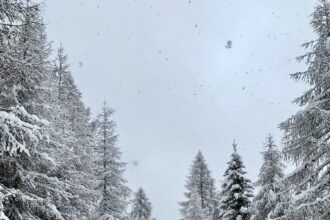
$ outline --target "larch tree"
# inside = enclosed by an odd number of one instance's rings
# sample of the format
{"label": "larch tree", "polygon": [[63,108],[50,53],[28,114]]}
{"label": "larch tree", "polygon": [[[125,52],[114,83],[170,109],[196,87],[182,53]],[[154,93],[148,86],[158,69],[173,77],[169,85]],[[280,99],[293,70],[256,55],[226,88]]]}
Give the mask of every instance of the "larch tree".
{"label": "larch tree", "polygon": [[49,197],[53,188],[59,195],[59,181],[51,176],[49,167],[53,167],[51,159],[46,159],[43,151],[46,143],[48,121],[43,119],[41,94],[43,89],[42,85],[47,77],[47,67],[49,50],[45,36],[44,27],[40,14],[41,6],[30,1],[8,0],[10,1],[0,1],[0,43],[1,47],[0,58],[0,142],[1,147],[0,152],[1,156],[0,167],[0,191],[5,191],[1,197],[2,204],[0,214],[5,215],[10,219],[63,219]]}
{"label": "larch tree", "polygon": [[[60,169],[61,178],[69,180],[74,196],[71,200],[72,206],[65,205],[60,211],[66,216],[75,216],[79,219],[90,219],[94,212],[93,203],[95,205],[96,195],[93,191],[93,184],[95,184],[95,176],[93,172],[94,166],[94,162],[92,158],[92,132],[90,122],[89,110],[85,106],[81,99],[81,94],[75,83],[72,75],[70,71],[67,56],[64,52],[62,45],[57,52],[55,61],[52,67],[52,73],[49,80],[52,93],[49,98],[53,111],[52,117],[50,119],[54,125],[51,142],[55,149],[62,149],[52,154],[57,158]],[[71,211],[76,209],[76,211]]]}
{"label": "larch tree", "polygon": [[180,219],[187,220],[191,220],[191,207],[196,206],[198,203],[200,206],[200,211],[205,218],[206,219],[212,219],[216,204],[216,192],[214,184],[214,180],[211,176],[211,173],[205,160],[201,152],[199,151],[194,160],[190,171],[190,175],[187,178],[185,197],[186,197],[186,201],[180,203],[181,207],[180,211],[181,211],[182,218]]}
{"label": "larch tree", "polygon": [[58,48],[53,67],[53,88],[54,98],[53,102],[56,103],[58,115],[57,113],[56,123],[60,133],[61,131],[63,134],[61,135],[68,135],[70,136],[75,126],[74,122],[76,112],[79,107],[79,103],[81,95],[76,85],[75,85],[73,77],[70,71],[68,61],[68,57],[65,53],[64,49],[61,44],[59,48]]}
{"label": "larch tree", "polygon": [[225,179],[221,189],[220,198],[220,204],[219,206],[220,214],[218,217],[219,220],[249,220],[251,216],[251,199],[253,196],[252,192],[253,188],[250,180],[245,177],[246,176],[245,167],[243,163],[242,158],[237,151],[237,146],[235,142],[233,144],[234,151],[231,156],[231,159],[228,163],[228,167],[226,170],[224,175]]}
{"label": "larch tree", "polygon": [[256,211],[255,219],[262,220],[277,218],[283,215],[286,208],[286,205],[289,200],[287,193],[283,193],[283,187],[282,180],[284,176],[284,169],[285,167],[282,161],[282,156],[280,151],[275,144],[273,136],[270,134],[266,139],[264,146],[265,150],[261,153],[263,158],[263,163],[259,174],[259,178],[255,185],[260,188],[253,201],[254,207]]}
{"label": "larch tree", "polygon": [[[80,101],[79,90],[71,101],[76,109],[74,120],[67,119],[71,132],[66,140],[57,132],[56,120],[59,112],[57,108],[58,102],[54,102],[52,80],[52,69],[49,59],[50,50],[41,13],[42,6],[31,1],[9,0],[11,1],[0,1],[0,67],[0,143],[1,148],[0,173],[0,214],[12,220],[21,219],[91,219],[89,211],[94,208],[90,205],[93,200],[92,194],[86,181],[90,179],[89,171],[88,154],[84,149],[90,143],[91,135],[89,131],[88,112]],[[73,121],[76,126],[71,126]]]}
{"label": "larch tree", "polygon": [[131,220],[152,220],[151,217],[152,211],[152,207],[151,203],[147,197],[143,189],[141,187],[135,194],[133,199],[132,202],[132,209],[130,215]]}
{"label": "larch tree", "polygon": [[124,218],[125,212],[127,205],[127,201],[130,191],[126,185],[126,181],[123,176],[126,164],[122,160],[122,154],[116,144],[118,137],[115,132],[115,123],[112,118],[113,110],[109,108],[106,102],[104,102],[101,112],[98,116],[96,123],[95,135],[96,137],[96,159],[98,182],[97,189],[100,194],[100,200],[98,208],[98,219],[103,220],[120,220]]}
{"label": "larch tree", "polygon": [[[0,4],[7,10],[12,10],[11,12],[13,17],[6,16],[6,13],[1,14],[3,15],[1,27],[1,47],[5,50],[1,53],[0,60],[1,69],[0,76],[1,79],[0,84],[1,89],[0,94],[0,98],[1,147],[2,145],[1,154],[14,155],[18,153],[23,153],[28,154],[28,148],[40,140],[39,129],[42,121],[35,115],[26,110],[32,105],[33,97],[38,96],[38,88],[45,76],[45,71],[40,71],[44,66],[44,62],[40,62],[26,59],[22,59],[25,50],[21,48],[21,41],[25,41],[26,46],[30,46],[29,41],[32,37],[30,33],[26,33],[22,27],[28,26],[31,23],[25,23],[26,18],[35,13],[39,9],[37,5],[27,7],[20,1],[7,1]],[[21,22],[21,25],[11,29],[11,24]],[[45,51],[33,51],[34,53],[42,53]],[[7,24],[8,20],[12,22]],[[15,13],[17,14],[15,19]],[[46,57],[41,58],[45,59]]]}

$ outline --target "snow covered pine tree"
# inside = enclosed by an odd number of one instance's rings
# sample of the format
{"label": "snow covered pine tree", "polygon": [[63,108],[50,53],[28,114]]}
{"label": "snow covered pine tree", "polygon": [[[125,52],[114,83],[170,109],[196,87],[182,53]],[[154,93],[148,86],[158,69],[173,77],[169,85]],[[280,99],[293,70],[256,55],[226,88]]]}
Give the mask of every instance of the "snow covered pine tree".
{"label": "snow covered pine tree", "polygon": [[52,73],[49,79],[49,86],[52,92],[49,98],[52,111],[52,115],[49,119],[52,123],[52,137],[50,142],[55,150],[51,154],[55,157],[59,170],[58,175],[63,179],[67,179],[70,185],[71,200],[70,204],[63,205],[60,211],[65,218],[87,219],[91,219],[94,214],[97,197],[94,191],[95,177],[95,173],[93,172],[94,162],[91,156],[92,150],[92,132],[90,124],[89,111],[85,106],[81,99],[81,94],[75,83],[69,68],[67,57],[64,53],[64,49],[61,45],[56,54],[56,60],[52,68]]}
{"label": "snow covered pine tree", "polygon": [[220,203],[219,208],[220,214],[218,218],[220,220],[249,220],[251,216],[251,203],[250,199],[253,195],[252,192],[253,188],[250,180],[245,177],[246,174],[241,156],[237,152],[237,146],[235,142],[233,144],[234,151],[231,156],[232,159],[228,162],[228,167],[224,175],[225,178],[220,195]]}
{"label": "snow covered pine tree", "polygon": [[115,145],[117,140],[117,136],[115,133],[115,123],[112,119],[113,110],[109,108],[106,102],[104,102],[101,113],[98,116],[96,123],[96,129],[95,133],[96,137],[96,160],[98,176],[98,185],[97,190],[99,190],[101,197],[97,215],[99,220],[119,220],[123,219],[127,205],[127,198],[129,195],[130,191],[126,184],[126,180],[122,177],[125,170],[125,164],[121,160],[121,152]]}
{"label": "snow covered pine tree", "polygon": [[[179,203],[182,207],[181,210],[182,220],[195,220],[199,218],[195,215],[206,217],[200,220],[208,220],[213,218],[213,214],[215,209],[215,202],[216,192],[213,179],[206,163],[204,157],[200,151],[199,151],[193,162],[193,164],[190,171],[190,175],[188,177],[186,186],[187,192],[185,192],[186,201]],[[198,210],[194,210],[195,214],[191,212],[194,208]]]}
{"label": "snow covered pine tree", "polygon": [[292,75],[292,79],[303,81],[310,85],[310,89],[306,91],[303,95],[295,99],[295,103],[304,108],[279,125],[285,134],[283,154],[287,160],[294,162],[298,165],[297,169],[285,178],[294,193],[294,197],[286,214],[282,219],[330,219],[330,146],[329,142],[330,132],[330,126],[329,122],[330,116],[330,73],[330,3],[326,0],[318,0],[318,4],[315,9],[312,15],[311,25],[318,36],[317,40],[306,43],[302,46],[311,50],[304,55],[297,58],[299,61],[306,60],[308,67],[306,71],[296,73]]}
{"label": "snow covered pine tree", "polygon": [[135,194],[133,199],[132,202],[132,206],[131,215],[130,213],[131,220],[152,220],[151,218],[152,206],[147,197],[143,189],[141,187]]}
{"label": "snow covered pine tree", "polygon": [[90,205],[93,200],[90,184],[83,180],[86,176],[91,177],[90,172],[86,169],[90,168],[86,155],[86,148],[90,143],[91,134],[89,130],[88,113],[80,100],[79,91],[76,89],[76,95],[69,101],[74,104],[75,111],[70,110],[74,116],[66,119],[70,125],[64,128],[71,131],[68,139],[61,133],[57,132],[58,108],[54,96],[54,87],[52,79],[52,68],[48,57],[50,49],[41,14],[41,6],[30,1],[8,0],[10,1],[0,1],[0,88],[0,139],[1,147],[0,152],[1,156],[0,167],[0,199],[2,203],[0,207],[0,216],[4,214],[10,219],[90,219],[90,212],[94,208]]}
{"label": "snow covered pine tree", "polygon": [[9,0],[0,2],[0,107],[0,153],[1,157],[0,166],[0,190],[8,191],[1,196],[2,208],[1,215],[5,214],[10,219],[63,219],[47,194],[55,187],[59,191],[55,180],[50,176],[48,167],[53,167],[50,160],[45,159],[44,152],[47,122],[40,119],[43,115],[41,94],[43,90],[42,86],[47,74],[47,60],[49,52],[44,31],[44,27],[40,13],[40,5],[28,1]]}
{"label": "snow covered pine tree", "polygon": [[281,152],[278,150],[276,145],[275,145],[273,136],[270,134],[266,139],[264,146],[266,150],[262,152],[263,160],[263,164],[260,170],[259,177],[258,181],[256,182],[256,186],[260,187],[259,191],[254,198],[253,202],[256,213],[253,219],[259,220],[263,220],[277,218],[283,215],[286,205],[289,200],[289,197],[287,193],[282,193],[283,185],[281,181],[284,176],[284,165],[282,161]]}
{"label": "snow covered pine tree", "polygon": [[199,194],[198,189],[196,186],[192,191],[191,194],[191,198],[189,203],[186,208],[186,218],[184,219],[195,220],[211,220],[212,218],[212,216],[208,216],[202,207],[202,200]]}

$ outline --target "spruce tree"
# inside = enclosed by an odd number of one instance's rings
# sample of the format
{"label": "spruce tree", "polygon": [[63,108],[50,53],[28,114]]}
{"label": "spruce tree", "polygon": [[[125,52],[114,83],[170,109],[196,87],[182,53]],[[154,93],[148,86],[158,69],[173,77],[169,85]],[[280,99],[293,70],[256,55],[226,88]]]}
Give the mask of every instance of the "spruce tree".
{"label": "spruce tree", "polygon": [[293,101],[301,107],[299,111],[280,125],[285,135],[283,141],[285,145],[283,152],[286,160],[294,163],[298,166],[292,173],[286,176],[287,186],[294,193],[294,197],[286,214],[285,219],[330,219],[330,160],[329,141],[330,127],[328,122],[330,117],[330,100],[329,102],[330,80],[329,74],[330,66],[330,3],[326,0],[319,0],[312,15],[311,25],[317,35],[317,39],[306,43],[302,46],[309,50],[305,55],[298,57],[298,61],[306,61],[308,67],[306,71],[296,73],[291,75],[294,80],[305,82],[310,88],[301,96],[297,98]]}
{"label": "spruce tree", "polygon": [[190,174],[187,179],[185,197],[186,197],[186,201],[180,203],[181,207],[181,214],[183,220],[191,220],[191,210],[193,206],[200,205],[199,209],[203,216],[205,216],[205,219],[211,219],[213,215],[215,208],[215,198],[216,194],[215,190],[214,181],[212,177],[211,178],[211,173],[205,161],[204,157],[200,151],[199,151],[193,162],[190,172]]}
{"label": "spruce tree", "polygon": [[231,156],[231,159],[228,163],[228,167],[224,175],[225,178],[220,195],[220,207],[219,205],[220,214],[218,218],[220,220],[249,220],[251,216],[251,202],[252,192],[253,188],[250,180],[245,177],[246,174],[241,156],[237,153],[237,146],[235,142],[233,144],[234,151]]}
{"label": "spruce tree", "polygon": [[278,150],[276,145],[275,145],[273,136],[270,134],[266,139],[264,146],[266,150],[261,153],[263,158],[263,164],[260,170],[259,177],[258,181],[256,182],[256,186],[260,187],[259,191],[253,200],[254,206],[256,210],[256,214],[255,219],[261,220],[265,220],[271,218],[277,218],[283,215],[285,209],[285,205],[288,201],[288,196],[282,192],[283,188],[282,180],[284,176],[284,165],[282,159],[281,152]]}
{"label": "spruce tree", "polygon": [[122,220],[127,204],[127,200],[130,190],[126,185],[126,181],[123,176],[125,169],[125,163],[122,162],[122,154],[116,144],[118,137],[115,132],[115,123],[112,118],[113,110],[109,108],[106,102],[104,102],[101,112],[98,116],[96,123],[96,129],[95,133],[96,137],[96,159],[98,182],[97,190],[99,191],[101,196],[98,211],[98,219],[102,220],[115,219]]}
{"label": "spruce tree", "polygon": [[132,209],[130,214],[131,218],[131,220],[151,220],[151,216],[152,208],[151,204],[148,199],[143,189],[141,187],[135,194],[133,199],[132,202]]}

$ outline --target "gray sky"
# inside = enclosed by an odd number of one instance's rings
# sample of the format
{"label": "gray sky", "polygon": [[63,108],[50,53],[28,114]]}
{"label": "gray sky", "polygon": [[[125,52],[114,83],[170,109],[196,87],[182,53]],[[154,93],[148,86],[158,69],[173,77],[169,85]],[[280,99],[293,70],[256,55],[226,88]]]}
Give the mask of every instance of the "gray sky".
{"label": "gray sky", "polygon": [[[287,0],[100,0],[46,0],[45,20],[48,25],[49,39],[54,41],[55,46],[62,42],[69,56],[72,72],[82,93],[85,102],[96,114],[105,98],[116,111],[115,118],[120,136],[119,144],[128,163],[126,175],[130,186],[134,191],[140,186],[144,187],[154,207],[153,214],[158,220],[179,220],[178,202],[183,200],[184,185],[192,161],[198,150],[202,150],[219,188],[223,173],[232,150],[231,143],[236,138],[250,178],[256,180],[261,162],[262,143],[269,132],[273,132],[279,144],[281,133],[276,126],[299,108],[291,104],[292,99],[302,93],[304,85],[295,83],[289,78],[288,74],[304,69],[304,65],[298,65],[294,58],[305,51],[299,47],[304,41],[313,39],[313,35],[309,22],[309,16],[316,1]],[[234,41],[232,49],[224,48],[228,40]]]}

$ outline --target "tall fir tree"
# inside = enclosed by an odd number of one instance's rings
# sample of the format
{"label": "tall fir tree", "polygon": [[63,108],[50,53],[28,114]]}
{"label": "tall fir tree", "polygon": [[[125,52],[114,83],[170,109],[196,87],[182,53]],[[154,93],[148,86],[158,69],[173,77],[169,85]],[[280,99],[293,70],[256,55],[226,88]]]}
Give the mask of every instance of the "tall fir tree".
{"label": "tall fir tree", "polygon": [[182,220],[191,220],[191,210],[193,206],[200,205],[199,209],[202,215],[205,216],[205,219],[212,219],[216,204],[216,192],[214,184],[214,180],[211,176],[211,173],[205,160],[201,152],[199,151],[193,162],[190,172],[190,174],[187,179],[185,197],[186,197],[186,201],[180,203],[181,209]]}
{"label": "tall fir tree", "polygon": [[120,220],[124,218],[125,212],[127,205],[127,200],[130,190],[126,185],[126,181],[123,176],[125,169],[125,163],[122,162],[122,154],[116,144],[118,137],[115,132],[115,123],[112,118],[113,110],[109,108],[106,102],[104,102],[101,112],[98,116],[96,123],[96,129],[95,133],[96,137],[96,159],[98,178],[98,183],[97,190],[99,190],[101,196],[98,211],[98,220]]}
{"label": "tall fir tree", "polygon": [[256,212],[255,219],[260,220],[266,220],[270,218],[277,218],[282,216],[286,208],[286,205],[289,200],[287,193],[283,193],[283,187],[282,180],[284,176],[284,169],[285,167],[282,161],[282,157],[281,153],[277,148],[275,144],[273,136],[269,134],[264,145],[265,151],[262,152],[263,162],[262,166],[260,170],[258,182],[257,180],[256,185],[260,188],[257,194],[254,198],[253,202]]}
{"label": "tall fir tree", "polygon": [[246,172],[244,171],[245,167],[243,163],[242,158],[237,151],[237,146],[235,142],[233,144],[234,151],[231,156],[231,159],[228,163],[228,167],[224,175],[225,178],[220,195],[220,204],[219,206],[220,214],[218,217],[219,220],[249,220],[251,216],[251,201],[250,201],[253,196],[252,192],[253,188],[250,180],[245,177]]}
{"label": "tall fir tree", "polygon": [[131,220],[152,220],[151,218],[152,210],[152,206],[143,189],[141,187],[135,194],[133,199],[132,202],[132,209],[130,214]]}
{"label": "tall fir tree", "polygon": [[295,99],[295,103],[299,105],[302,109],[285,121],[280,126],[284,133],[284,141],[285,146],[283,152],[285,159],[296,164],[297,168],[290,174],[286,176],[288,187],[294,193],[294,197],[286,214],[285,219],[330,219],[330,213],[330,147],[329,143],[330,127],[328,121],[330,117],[330,79],[329,75],[330,65],[330,5],[327,0],[319,0],[312,15],[311,25],[319,38],[314,41],[305,43],[303,46],[309,50],[305,55],[298,57],[298,61],[306,60],[308,67],[306,71],[296,73],[291,75],[294,80],[298,81],[302,81],[311,86],[303,95]]}

